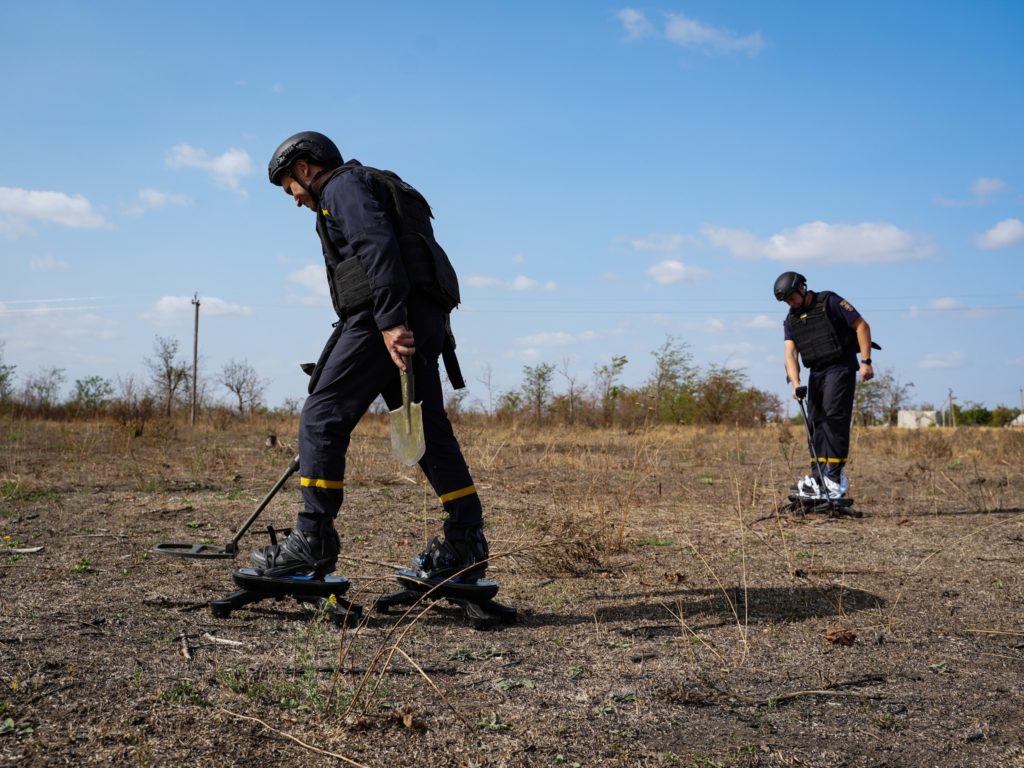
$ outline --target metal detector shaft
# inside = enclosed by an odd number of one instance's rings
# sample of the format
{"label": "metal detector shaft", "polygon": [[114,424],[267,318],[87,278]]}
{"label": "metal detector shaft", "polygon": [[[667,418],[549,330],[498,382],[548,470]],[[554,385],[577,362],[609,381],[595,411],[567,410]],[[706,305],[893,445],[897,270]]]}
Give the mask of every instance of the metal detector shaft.
{"label": "metal detector shaft", "polygon": [[153,546],[153,551],[159,554],[195,559],[227,559],[234,558],[238,552],[238,543],[241,538],[292,474],[299,469],[299,457],[296,456],[282,475],[253,512],[229,542],[223,546],[210,544],[176,543],[159,543]]}
{"label": "metal detector shaft", "polygon": [[824,492],[824,477],[820,462],[817,455],[814,447],[812,429],[804,402],[807,392],[807,386],[802,386],[797,388],[795,392],[804,422],[808,445],[818,476],[819,486]]}
{"label": "metal detector shaft", "polygon": [[297,454],[285,471],[248,518],[242,525],[231,540],[225,546],[225,552],[233,555],[237,553],[239,541],[286,482],[299,468],[299,457]]}

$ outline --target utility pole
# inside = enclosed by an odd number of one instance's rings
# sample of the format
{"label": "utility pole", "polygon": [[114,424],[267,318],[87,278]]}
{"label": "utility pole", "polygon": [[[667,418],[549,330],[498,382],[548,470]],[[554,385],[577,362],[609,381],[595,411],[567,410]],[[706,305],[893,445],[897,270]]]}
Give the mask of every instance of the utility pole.
{"label": "utility pole", "polygon": [[954,408],[954,400],[955,400],[952,389],[949,389],[948,396],[948,410],[952,427],[956,429],[956,418]]}
{"label": "utility pole", "polygon": [[194,315],[194,336],[193,353],[192,376],[191,409],[191,426],[195,427],[197,410],[197,374],[198,340],[199,316],[200,303],[197,292],[191,302],[195,306]]}

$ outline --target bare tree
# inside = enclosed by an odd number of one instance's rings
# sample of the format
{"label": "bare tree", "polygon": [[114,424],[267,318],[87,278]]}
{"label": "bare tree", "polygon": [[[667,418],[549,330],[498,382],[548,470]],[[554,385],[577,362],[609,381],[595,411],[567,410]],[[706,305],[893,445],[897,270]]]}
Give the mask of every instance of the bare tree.
{"label": "bare tree", "polygon": [[218,381],[233,394],[237,401],[239,413],[244,416],[247,410],[251,413],[254,409],[262,404],[264,395],[269,382],[259,376],[257,371],[246,361],[231,360],[224,365],[218,377]]}
{"label": "bare tree", "polygon": [[3,352],[6,341],[0,341],[0,403],[8,401],[13,393],[13,389],[14,373],[17,366],[5,364],[3,358]]}
{"label": "bare tree", "polygon": [[611,361],[606,365],[594,367],[595,385],[596,392],[600,399],[603,420],[604,426],[611,426],[613,422],[616,401],[624,390],[617,382],[628,362],[626,355],[617,355],[612,357]]}
{"label": "bare tree", "polygon": [[118,377],[116,390],[111,409],[113,414],[133,437],[138,437],[142,435],[147,422],[153,414],[155,409],[155,404],[151,394],[141,385],[137,381],[133,373],[123,377]]}
{"label": "bare tree", "polygon": [[22,393],[22,400],[25,405],[30,408],[48,409],[58,404],[59,390],[65,379],[64,370],[59,368],[52,367],[41,369],[37,372],[28,376],[23,384]]}
{"label": "bare tree", "polygon": [[493,414],[494,410],[494,400],[493,371],[491,366],[488,362],[481,367],[482,377],[477,379],[486,388],[488,400],[485,413],[489,416]]}
{"label": "bare tree", "polygon": [[189,367],[185,362],[175,359],[178,351],[178,340],[156,336],[154,343],[154,357],[145,359],[144,363],[150,372],[155,394],[164,405],[165,415],[170,416],[175,403],[186,389],[190,377]]}
{"label": "bare tree", "polygon": [[568,357],[564,357],[558,371],[567,381],[567,408],[566,419],[569,424],[574,424],[576,419],[576,412],[577,398],[579,394],[579,389],[576,384],[578,375],[570,373],[569,365],[570,361]]}

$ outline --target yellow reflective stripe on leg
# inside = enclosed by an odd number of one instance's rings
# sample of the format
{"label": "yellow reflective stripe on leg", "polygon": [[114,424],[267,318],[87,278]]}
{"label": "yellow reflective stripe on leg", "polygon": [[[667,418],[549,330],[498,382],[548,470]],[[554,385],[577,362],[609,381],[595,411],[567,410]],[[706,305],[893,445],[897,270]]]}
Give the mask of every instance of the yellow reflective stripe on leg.
{"label": "yellow reflective stripe on leg", "polygon": [[462,498],[476,493],[475,484],[467,487],[441,495],[439,498],[442,504]]}
{"label": "yellow reflective stripe on leg", "polygon": [[819,463],[845,463],[848,459],[830,458],[823,458],[819,457],[818,460]]}
{"label": "yellow reflective stripe on leg", "polygon": [[312,487],[330,489],[344,489],[344,482],[340,481],[302,477],[301,476],[300,481],[301,486],[308,487]]}

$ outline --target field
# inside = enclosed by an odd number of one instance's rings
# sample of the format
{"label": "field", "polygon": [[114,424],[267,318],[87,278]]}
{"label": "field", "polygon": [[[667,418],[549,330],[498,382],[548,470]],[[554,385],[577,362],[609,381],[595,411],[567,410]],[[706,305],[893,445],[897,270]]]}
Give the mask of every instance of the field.
{"label": "field", "polygon": [[[393,461],[382,422],[362,424],[351,449],[339,572],[353,580],[352,598],[368,608],[359,625],[336,628],[323,614],[294,602],[266,602],[216,620],[207,603],[231,591],[230,560],[196,561],[151,554],[157,541],[228,541],[295,454],[294,423],[203,424],[150,423],[138,438],[116,425],[7,420],[0,425],[0,765],[281,766],[942,766],[1024,766],[1024,433],[1005,430],[856,430],[849,474],[862,519],[795,518],[776,509],[787,485],[806,470],[806,444],[799,426],[744,430],[684,427],[641,429],[632,433],[463,423],[457,427],[484,503],[499,599],[520,609],[519,623],[493,632],[475,632],[444,602],[403,616],[369,611],[375,597],[394,587],[393,576],[439,527],[439,507],[420,477]],[[244,540],[238,567],[265,538],[264,525],[290,526],[300,499],[293,478]],[[275,447],[265,445],[268,429],[280,437]]]}

